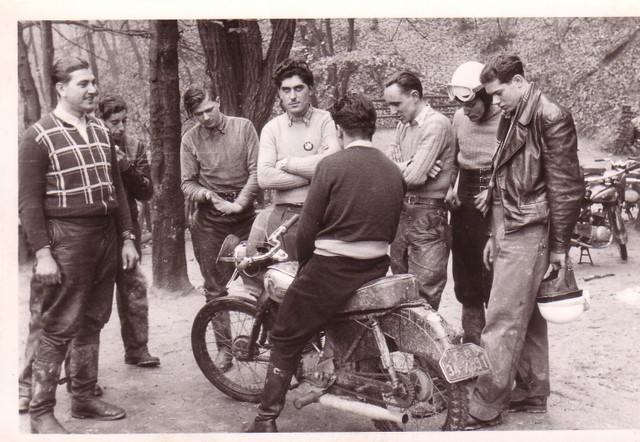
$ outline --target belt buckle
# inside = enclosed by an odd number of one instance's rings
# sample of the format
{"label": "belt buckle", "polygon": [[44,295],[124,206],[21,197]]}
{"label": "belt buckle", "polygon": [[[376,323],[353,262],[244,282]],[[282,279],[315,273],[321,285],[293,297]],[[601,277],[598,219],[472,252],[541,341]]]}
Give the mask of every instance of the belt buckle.
{"label": "belt buckle", "polygon": [[415,195],[410,195],[405,198],[406,203],[410,205],[414,205],[418,203],[419,199],[419,197]]}

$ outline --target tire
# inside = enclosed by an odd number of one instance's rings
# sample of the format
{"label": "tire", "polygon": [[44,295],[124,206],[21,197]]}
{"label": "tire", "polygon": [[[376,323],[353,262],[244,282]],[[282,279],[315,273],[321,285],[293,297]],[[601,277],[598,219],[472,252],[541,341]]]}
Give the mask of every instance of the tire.
{"label": "tire", "polygon": [[627,237],[626,228],[623,221],[620,207],[611,207],[608,211],[609,218],[615,239],[617,243],[620,256],[621,260],[625,261],[628,259],[627,246],[626,247]]}
{"label": "tire", "polygon": [[[413,370],[419,370],[430,378],[433,384],[433,394],[431,399],[421,403],[416,401],[409,407],[386,407],[391,411],[409,416],[409,421],[403,425],[388,421],[374,421],[375,428],[380,431],[432,431],[436,430],[449,431],[464,430],[468,418],[469,400],[469,386],[471,381],[463,381],[451,384],[445,380],[436,364],[422,361],[412,355],[395,352],[394,357],[394,362],[405,358],[413,366]],[[397,371],[401,372],[402,368],[397,366]],[[426,410],[430,410],[427,414]]]}
{"label": "tire", "polygon": [[[267,345],[256,345],[255,351],[252,357],[248,355],[248,345],[257,314],[257,309],[254,301],[237,298],[225,297],[207,304],[198,313],[193,323],[191,335],[192,350],[198,366],[205,376],[214,386],[227,395],[237,400],[246,402],[259,403],[266,374],[269,357],[269,349]],[[227,371],[223,371],[213,363],[219,351],[217,346],[212,321],[227,314],[229,318],[231,335],[229,340],[233,357],[231,368]]]}

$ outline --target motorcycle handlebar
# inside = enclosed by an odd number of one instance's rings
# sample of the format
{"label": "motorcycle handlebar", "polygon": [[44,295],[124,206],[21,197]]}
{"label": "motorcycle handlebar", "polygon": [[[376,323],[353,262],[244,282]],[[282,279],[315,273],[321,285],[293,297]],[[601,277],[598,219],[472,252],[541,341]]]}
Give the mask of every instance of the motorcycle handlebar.
{"label": "motorcycle handlebar", "polygon": [[294,215],[277,228],[269,237],[268,242],[274,246],[263,254],[258,253],[251,257],[247,257],[238,263],[237,266],[238,271],[243,271],[252,264],[264,261],[274,256],[277,251],[281,249],[281,243],[280,239],[299,219],[299,214],[294,214]]}

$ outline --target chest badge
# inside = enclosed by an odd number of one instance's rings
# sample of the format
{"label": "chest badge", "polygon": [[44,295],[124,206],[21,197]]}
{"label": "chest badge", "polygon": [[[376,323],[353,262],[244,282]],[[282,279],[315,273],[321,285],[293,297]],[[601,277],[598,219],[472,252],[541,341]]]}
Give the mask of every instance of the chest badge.
{"label": "chest badge", "polygon": [[312,151],[314,147],[313,143],[312,143],[309,141],[308,141],[303,144],[304,151]]}

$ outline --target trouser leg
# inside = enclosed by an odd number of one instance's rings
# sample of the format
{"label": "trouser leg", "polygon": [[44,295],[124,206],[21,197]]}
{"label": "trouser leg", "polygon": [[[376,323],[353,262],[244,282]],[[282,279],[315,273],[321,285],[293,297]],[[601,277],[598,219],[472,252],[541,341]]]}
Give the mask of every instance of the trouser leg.
{"label": "trouser leg", "polygon": [[36,356],[32,366],[32,394],[29,406],[31,433],[67,433],[54,416],[54,408],[56,404],[56,391],[63,361],[66,353],[69,341],[56,339],[43,335],[39,341]]}
{"label": "trouser leg", "polygon": [[406,206],[402,211],[401,219],[396,238],[391,246],[391,267],[394,274],[401,273],[410,273],[415,275],[420,295],[437,311],[447,279],[447,267],[451,242],[451,229],[448,223],[445,209],[417,206]]}
{"label": "trouser leg", "polygon": [[32,365],[42,332],[41,314],[43,294],[42,286],[31,284],[29,307],[30,311],[29,330],[25,348],[24,362],[19,375],[19,412],[23,413],[28,411],[29,400],[31,400]]}
{"label": "trouser leg", "polygon": [[301,270],[287,291],[283,302],[279,309],[277,318],[269,336],[272,347],[266,382],[258,411],[258,415],[248,431],[259,432],[277,431],[275,421],[283,408],[288,387],[293,373],[296,369],[306,343],[340,310],[359,287],[372,280],[384,276],[388,270],[389,258],[385,257],[369,260],[357,260],[346,258],[318,256],[314,254]]}
{"label": "trouser leg", "polygon": [[121,334],[125,351],[125,360],[130,359],[138,359],[143,355],[148,355],[148,340],[149,326],[147,288],[146,280],[139,267],[129,270],[122,270],[119,265],[118,271],[116,289],[117,308],[121,327]]}
{"label": "trouser leg", "polygon": [[[505,235],[503,227],[500,222],[501,216],[494,215],[494,233],[495,241],[494,277],[490,300],[486,317],[486,325],[482,333],[481,345],[487,352],[492,364],[492,373],[478,377],[470,402],[470,413],[473,417],[485,421],[493,419],[508,406],[511,389],[516,376],[518,362],[523,354],[526,340],[531,339],[544,347],[546,342],[546,328],[541,326],[534,312],[537,308],[535,301],[539,285],[548,266],[547,227],[541,225],[525,227],[516,232]],[[548,347],[537,354],[548,359]],[[547,369],[546,375],[548,379],[548,360],[542,363]]]}

